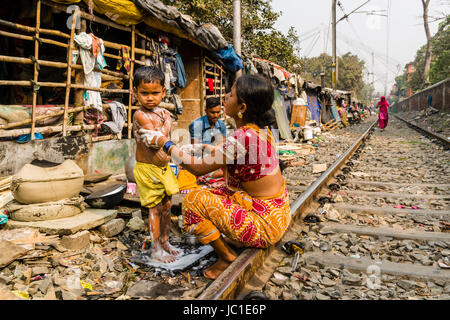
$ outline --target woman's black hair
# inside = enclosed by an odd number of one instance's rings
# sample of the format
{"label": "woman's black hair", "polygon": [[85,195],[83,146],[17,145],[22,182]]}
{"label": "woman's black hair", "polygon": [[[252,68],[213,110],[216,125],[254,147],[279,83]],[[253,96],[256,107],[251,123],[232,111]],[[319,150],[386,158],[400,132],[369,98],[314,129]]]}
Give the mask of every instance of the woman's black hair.
{"label": "woman's black hair", "polygon": [[253,123],[257,125],[261,128],[272,125],[276,122],[275,113],[272,107],[274,99],[274,89],[269,79],[266,78],[260,75],[243,75],[237,79],[235,84],[238,103],[245,103],[247,107],[244,117],[248,123]]}

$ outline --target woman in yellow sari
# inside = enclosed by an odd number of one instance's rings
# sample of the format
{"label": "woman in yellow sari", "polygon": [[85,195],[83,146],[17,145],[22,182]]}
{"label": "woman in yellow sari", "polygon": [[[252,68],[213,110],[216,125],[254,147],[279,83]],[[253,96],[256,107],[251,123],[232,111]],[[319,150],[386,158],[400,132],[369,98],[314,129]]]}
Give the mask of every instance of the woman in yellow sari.
{"label": "woman in yellow sari", "polygon": [[274,96],[273,86],[268,79],[258,75],[246,75],[239,78],[226,98],[225,105],[225,113],[234,119],[238,129],[226,139],[225,143],[212,154],[202,159],[201,163],[175,146],[173,142],[154,131],[142,130],[141,134],[145,134],[149,143],[160,146],[186,169],[197,177],[221,168],[225,171],[226,187],[212,190],[201,189],[193,191],[186,195],[182,206],[184,231],[195,235],[202,244],[210,244],[215,250],[218,256],[217,262],[204,271],[204,275],[212,280],[216,278],[238,257],[229,244],[241,247],[252,247],[265,248],[278,242],[287,230],[291,220],[289,199],[284,180],[281,174],[274,137],[269,129],[263,129],[275,121],[275,117],[272,107]]}

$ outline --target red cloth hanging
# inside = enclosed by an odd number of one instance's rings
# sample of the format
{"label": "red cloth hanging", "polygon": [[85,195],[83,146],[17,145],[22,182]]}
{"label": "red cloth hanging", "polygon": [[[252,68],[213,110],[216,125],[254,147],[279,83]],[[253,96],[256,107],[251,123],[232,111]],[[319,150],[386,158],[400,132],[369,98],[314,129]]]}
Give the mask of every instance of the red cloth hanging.
{"label": "red cloth hanging", "polygon": [[209,91],[212,91],[210,92],[215,93],[214,88],[214,83],[212,78],[208,78],[208,87]]}

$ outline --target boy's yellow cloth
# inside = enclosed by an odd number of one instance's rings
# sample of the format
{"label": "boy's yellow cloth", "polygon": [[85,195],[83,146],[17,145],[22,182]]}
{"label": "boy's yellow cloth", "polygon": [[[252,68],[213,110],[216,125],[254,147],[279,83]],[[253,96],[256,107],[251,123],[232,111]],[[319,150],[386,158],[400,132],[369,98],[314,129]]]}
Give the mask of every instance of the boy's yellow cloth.
{"label": "boy's yellow cloth", "polygon": [[150,208],[154,207],[162,201],[166,195],[171,196],[178,193],[179,191],[177,179],[174,174],[168,163],[165,167],[161,167],[146,163],[136,162],[136,164],[133,171],[137,186],[140,200],[142,206]]}
{"label": "boy's yellow cloth", "polygon": [[190,190],[200,188],[200,186],[196,184],[197,179],[195,175],[191,174],[188,170],[183,169],[178,172],[178,185],[180,190]]}

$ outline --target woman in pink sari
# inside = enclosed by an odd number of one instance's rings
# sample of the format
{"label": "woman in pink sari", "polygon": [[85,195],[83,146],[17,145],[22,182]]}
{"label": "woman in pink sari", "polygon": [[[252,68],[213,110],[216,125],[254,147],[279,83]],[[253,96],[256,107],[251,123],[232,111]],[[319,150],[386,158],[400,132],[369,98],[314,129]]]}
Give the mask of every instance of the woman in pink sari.
{"label": "woman in pink sari", "polygon": [[382,131],[385,129],[388,123],[388,107],[390,107],[389,103],[387,101],[383,95],[378,103],[379,113],[379,126]]}

